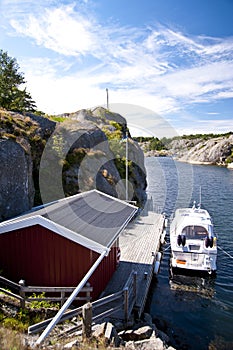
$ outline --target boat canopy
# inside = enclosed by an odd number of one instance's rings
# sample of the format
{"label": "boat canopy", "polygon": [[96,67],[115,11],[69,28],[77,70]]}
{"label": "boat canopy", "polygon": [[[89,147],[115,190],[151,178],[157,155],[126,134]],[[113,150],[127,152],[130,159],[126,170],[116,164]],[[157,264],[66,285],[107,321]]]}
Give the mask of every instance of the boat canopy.
{"label": "boat canopy", "polygon": [[207,229],[202,226],[194,225],[188,225],[190,226],[186,226],[182,229],[182,233],[181,234],[186,236],[186,238],[191,239],[203,239],[207,237],[208,233]]}

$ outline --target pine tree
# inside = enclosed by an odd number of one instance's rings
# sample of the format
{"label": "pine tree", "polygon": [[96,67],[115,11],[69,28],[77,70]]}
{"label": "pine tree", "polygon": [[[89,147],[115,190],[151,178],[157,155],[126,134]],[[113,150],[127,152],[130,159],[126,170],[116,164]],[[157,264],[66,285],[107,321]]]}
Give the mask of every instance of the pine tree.
{"label": "pine tree", "polygon": [[30,94],[26,90],[26,88],[22,89],[18,88],[23,84],[25,84],[23,73],[19,72],[19,66],[15,58],[9,57],[7,52],[0,50],[0,107],[10,110],[20,112],[31,112],[35,111],[36,106]]}

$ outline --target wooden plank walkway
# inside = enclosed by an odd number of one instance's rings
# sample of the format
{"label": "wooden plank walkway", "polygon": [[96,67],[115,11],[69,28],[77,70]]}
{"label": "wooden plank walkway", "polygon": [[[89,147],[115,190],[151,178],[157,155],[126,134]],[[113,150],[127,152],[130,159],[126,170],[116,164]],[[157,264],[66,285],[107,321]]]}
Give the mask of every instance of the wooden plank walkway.
{"label": "wooden plank walkway", "polygon": [[[102,296],[106,296],[117,292],[123,289],[130,275],[133,271],[137,271],[136,306],[139,317],[143,311],[145,304],[151,281],[153,276],[155,257],[159,249],[161,236],[163,232],[165,219],[163,215],[149,211],[145,214],[140,216],[134,221],[128,225],[127,229],[121,234],[119,244],[120,242],[121,256],[119,265],[113,276],[106,288]],[[123,320],[124,318],[124,314],[123,310],[112,317],[116,319]]]}

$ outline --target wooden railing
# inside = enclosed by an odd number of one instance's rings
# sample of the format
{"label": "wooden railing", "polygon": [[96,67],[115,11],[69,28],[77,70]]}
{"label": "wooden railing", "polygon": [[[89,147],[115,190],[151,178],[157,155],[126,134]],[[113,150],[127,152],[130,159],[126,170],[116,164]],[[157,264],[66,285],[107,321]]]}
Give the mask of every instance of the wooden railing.
{"label": "wooden railing", "polygon": [[159,205],[158,205],[155,203],[154,202],[152,195],[154,191],[149,191],[151,192],[147,192],[147,200],[144,207],[143,211],[145,214],[145,216],[147,212],[150,211],[154,212],[158,214],[162,214],[163,206]]}
{"label": "wooden railing", "polygon": [[[135,305],[136,301],[136,291],[137,273],[133,271],[130,275],[122,291],[120,291],[97,300],[91,303],[90,302],[86,304],[81,307],[65,312],[59,321],[59,323],[63,322],[74,317],[80,317],[80,320],[78,320],[76,325],[72,327],[72,331],[76,331],[82,329],[86,336],[88,335],[87,329],[90,329],[90,326],[100,320],[104,320],[110,316],[112,316],[117,312],[122,312],[124,316],[124,320],[127,324],[127,322]],[[40,332],[46,328],[53,318],[51,318],[31,326],[28,329],[28,333],[32,334]]]}
{"label": "wooden railing", "polygon": [[[113,313],[122,309],[123,293],[121,290],[120,292],[113,294],[103,298],[91,303],[88,303],[91,305],[93,314],[92,321],[93,322],[95,322],[102,318],[104,318],[112,314]],[[82,306],[69,311],[65,312],[59,321],[59,323],[63,322],[74,317],[82,316],[83,312],[83,308],[88,304],[86,304]],[[33,325],[28,328],[28,333],[31,334],[37,333],[45,329],[50,322],[51,322],[52,318],[46,320]],[[121,301],[118,305],[112,308],[110,308],[99,313],[97,311],[100,307],[102,308],[103,306],[118,300]],[[75,330],[82,328],[82,321],[81,321],[76,324]]]}
{"label": "wooden railing", "polygon": [[[62,306],[68,297],[66,294],[67,293],[71,294],[76,287],[52,287],[30,286],[25,286],[23,281],[19,281],[18,284],[5,278],[0,275],[0,285],[6,287],[4,288],[0,288],[0,291],[10,296],[19,300],[22,308],[25,308],[25,302],[28,301],[28,302],[39,301],[60,302]],[[80,296],[75,299],[76,300],[89,302],[91,299],[91,293],[93,290],[93,286],[92,288],[88,282],[86,286],[81,289],[81,293],[85,293],[85,296],[82,297]],[[48,293],[51,294],[60,294],[60,297],[50,296],[43,296],[35,297],[31,295],[35,293],[42,294]],[[6,289],[7,288],[15,291],[19,293],[17,294],[12,292]]]}
{"label": "wooden railing", "polygon": [[[81,291],[86,293],[86,297],[78,297],[77,300],[88,300],[89,302],[81,307],[65,312],[59,321],[59,323],[63,322],[74,317],[78,317],[77,324],[69,331],[75,331],[81,329],[84,335],[88,336],[91,325],[99,321],[111,316],[117,312],[122,312],[124,320],[126,324],[136,304],[136,294],[137,272],[132,271],[123,289],[116,293],[107,296],[90,303],[90,293],[92,292],[92,287],[88,286],[84,287]],[[69,293],[73,291],[75,287],[46,287],[24,286],[22,282],[18,284],[0,276],[0,285],[12,289],[18,293],[18,295],[4,288],[0,288],[1,291],[16,299],[20,300],[21,307],[25,307],[25,301],[40,301],[44,300],[49,301],[57,301],[64,302],[65,297],[65,293]],[[52,318],[46,320],[33,325],[28,328],[28,334],[34,334],[43,331],[48,325],[51,322]],[[33,293],[60,293],[61,297],[40,297],[36,298],[25,295]]]}

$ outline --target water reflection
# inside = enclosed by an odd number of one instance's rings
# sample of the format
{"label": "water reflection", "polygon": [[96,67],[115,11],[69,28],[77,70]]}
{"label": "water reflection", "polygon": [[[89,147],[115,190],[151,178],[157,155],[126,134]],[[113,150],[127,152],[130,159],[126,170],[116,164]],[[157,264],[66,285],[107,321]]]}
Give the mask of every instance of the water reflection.
{"label": "water reflection", "polygon": [[[233,275],[232,271],[233,241],[232,237],[233,217],[233,171],[224,168],[195,165],[193,169],[194,178],[192,203],[202,186],[202,207],[208,210],[214,221],[214,229],[218,236],[218,244],[223,250],[218,249],[217,266],[217,276],[187,275],[178,273],[170,274],[170,260],[169,237],[167,237],[167,243],[163,248],[163,255],[159,274],[153,278],[147,304],[146,311],[150,313],[157,328],[168,334],[173,347],[180,350],[210,350],[233,349]],[[184,189],[188,186],[190,177],[186,176],[179,182],[177,173],[186,174],[187,163],[179,163],[178,167],[171,159],[163,159],[147,158],[146,163],[148,178],[148,191],[151,195],[155,204],[163,207],[163,210],[169,218],[177,206],[184,206],[178,199],[178,186],[181,182]]]}
{"label": "water reflection", "polygon": [[183,291],[188,292],[197,293],[207,298],[211,298],[214,296],[215,292],[215,285],[216,275],[209,275],[201,273],[195,273],[191,271],[178,272],[174,272],[174,269],[170,269],[170,286],[171,290]]}

